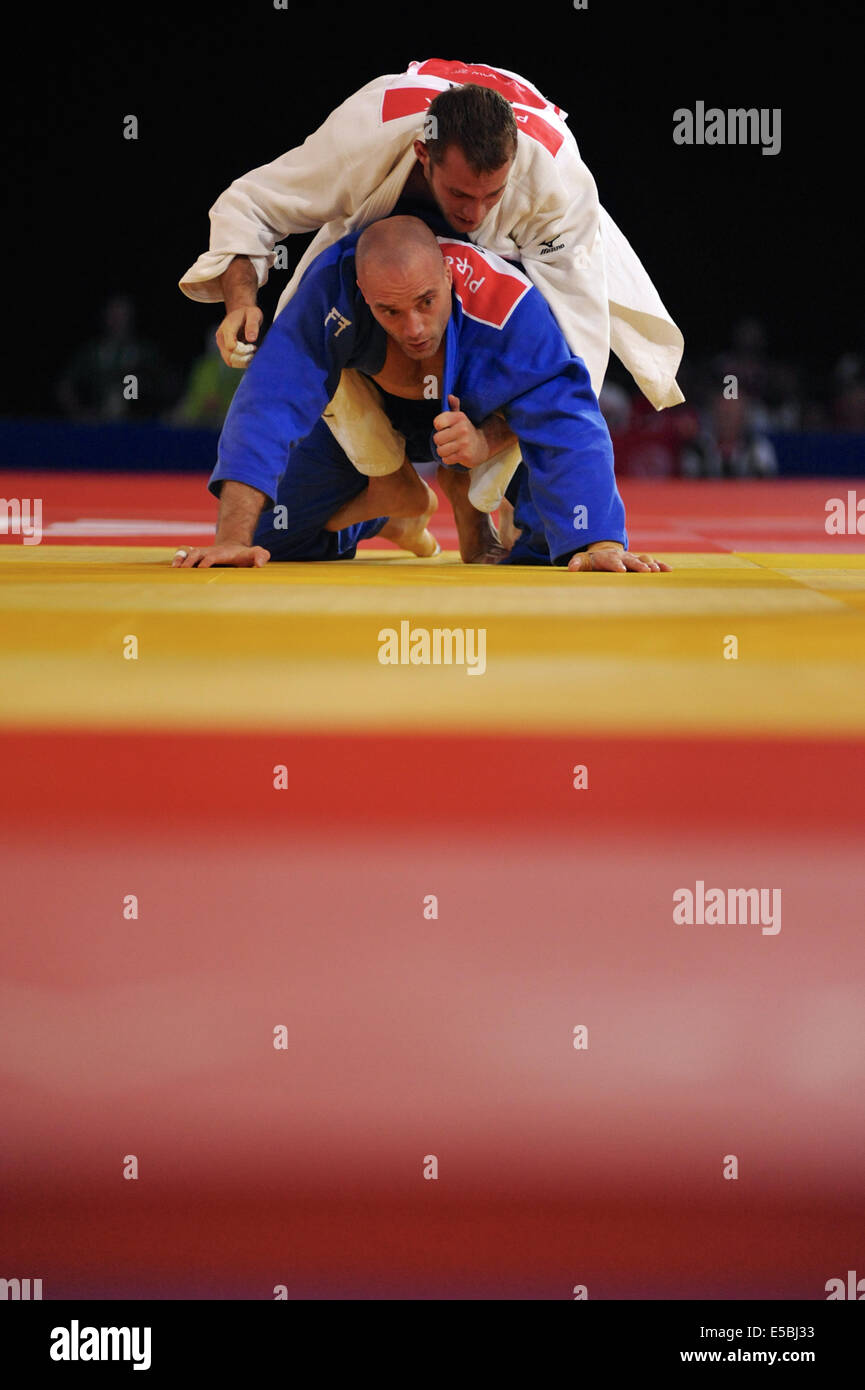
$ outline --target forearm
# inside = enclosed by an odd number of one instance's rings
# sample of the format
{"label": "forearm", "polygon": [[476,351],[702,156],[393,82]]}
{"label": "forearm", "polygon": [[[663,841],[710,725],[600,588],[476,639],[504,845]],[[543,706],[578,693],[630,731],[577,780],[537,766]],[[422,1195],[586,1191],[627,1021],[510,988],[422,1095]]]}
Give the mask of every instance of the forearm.
{"label": "forearm", "polygon": [[257,301],[258,281],[255,270],[249,258],[244,255],[237,255],[220,278],[220,283],[226,315],[238,309],[255,306]]}
{"label": "forearm", "polygon": [[266,495],[257,489],[242,482],[230,479],[223,482],[220,490],[218,523],[214,544],[237,544],[249,546],[262,510],[268,499]]}
{"label": "forearm", "polygon": [[491,458],[517,442],[517,437],[509,427],[503,417],[497,414],[492,414],[478,428],[484,439],[488,450],[487,459]]}

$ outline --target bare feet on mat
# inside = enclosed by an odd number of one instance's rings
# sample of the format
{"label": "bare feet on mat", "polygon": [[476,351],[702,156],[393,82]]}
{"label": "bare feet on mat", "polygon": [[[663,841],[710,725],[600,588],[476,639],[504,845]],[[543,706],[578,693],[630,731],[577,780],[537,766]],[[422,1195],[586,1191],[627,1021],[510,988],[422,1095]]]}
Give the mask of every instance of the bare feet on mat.
{"label": "bare feet on mat", "polygon": [[468,564],[495,564],[507,556],[509,548],[503,545],[490,516],[477,510],[469,500],[468,494],[470,479],[469,472],[460,472],[440,465],[437,471],[437,479],[453,510],[457,529],[461,559]]}
{"label": "bare feet on mat", "polygon": [[434,491],[424,482],[424,486],[428,495],[428,508],[420,517],[390,518],[379,534],[401,548],[410,551],[420,558],[432,558],[439,554],[441,550],[439,543],[428,529],[428,524],[438,507],[438,499]]}

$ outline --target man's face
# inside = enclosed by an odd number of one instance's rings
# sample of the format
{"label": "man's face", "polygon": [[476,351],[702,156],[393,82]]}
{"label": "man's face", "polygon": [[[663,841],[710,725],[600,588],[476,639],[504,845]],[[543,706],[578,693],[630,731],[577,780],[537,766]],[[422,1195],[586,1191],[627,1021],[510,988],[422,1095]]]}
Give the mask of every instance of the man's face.
{"label": "man's face", "polygon": [[418,361],[431,357],[437,352],[451,314],[451,271],[438,253],[419,255],[407,269],[397,269],[383,262],[365,268],[362,280],[358,280],[361,291],[374,317],[408,357]]}
{"label": "man's face", "polygon": [[509,161],[491,173],[477,174],[472,170],[459,146],[455,144],[447,145],[441,162],[434,164],[424,143],[418,139],[414,146],[417,157],[424,169],[424,174],[434,198],[443,215],[454,229],[465,235],[477,230],[489,211],[502,198],[513,162]]}

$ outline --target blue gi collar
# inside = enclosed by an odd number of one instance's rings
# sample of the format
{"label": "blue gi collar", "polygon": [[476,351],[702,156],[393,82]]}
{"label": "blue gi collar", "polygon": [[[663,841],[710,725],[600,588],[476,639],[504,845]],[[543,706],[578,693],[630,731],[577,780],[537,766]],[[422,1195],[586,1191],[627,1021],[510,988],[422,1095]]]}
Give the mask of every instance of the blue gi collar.
{"label": "blue gi collar", "polygon": [[462,308],[453,289],[452,292],[452,312],[446,327],[445,340],[445,349],[442,388],[442,412],[450,409],[448,398],[450,394],[457,394],[455,387],[459,363],[459,320],[462,315]]}

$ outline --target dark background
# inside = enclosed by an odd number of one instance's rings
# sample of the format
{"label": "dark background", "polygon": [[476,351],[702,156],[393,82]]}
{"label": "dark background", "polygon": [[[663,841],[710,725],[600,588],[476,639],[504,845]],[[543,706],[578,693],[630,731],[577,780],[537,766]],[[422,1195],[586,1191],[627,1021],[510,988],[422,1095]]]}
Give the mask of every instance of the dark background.
{"label": "dark background", "polygon": [[[865,342],[865,313],[860,266],[862,237],[861,70],[865,24],[859,4],[763,4],[593,0],[580,12],[567,0],[539,0],[533,5],[292,3],[284,12],[265,0],[231,8],[180,0],[176,4],[32,7],[6,53],[7,158],[6,351],[3,411],[39,414],[61,369],[81,343],[95,335],[107,295],[127,289],[137,302],[139,327],[182,370],[200,353],[206,327],[221,315],[182,296],[176,283],[208,243],[207,209],[233,178],[299,144],[340,102],[370,79],[431,56],[486,62],[519,72],[564,109],[606,207],[631,241],[686,339],[686,357],[725,347],[732,323],[747,313],[764,319],[769,349],[822,370]],[[781,153],[769,158],[756,146],[675,146],[672,113],[699,100],[721,107],[782,107]],[[260,297],[268,322],[286,277],[277,271]],[[123,117],[138,116],[139,139],[123,140]],[[295,236],[287,243],[292,267],[309,239]]]}

